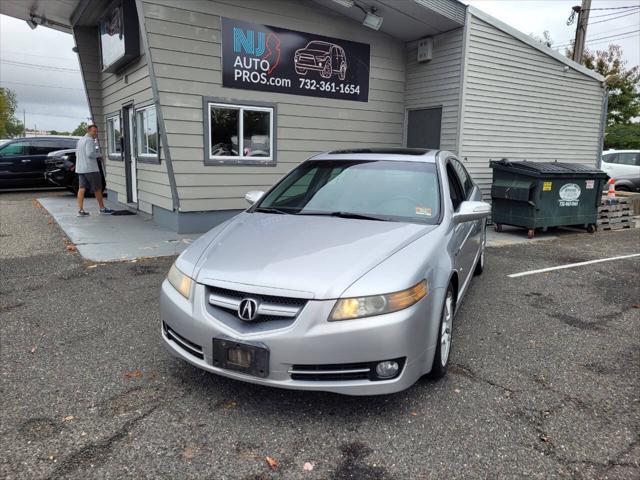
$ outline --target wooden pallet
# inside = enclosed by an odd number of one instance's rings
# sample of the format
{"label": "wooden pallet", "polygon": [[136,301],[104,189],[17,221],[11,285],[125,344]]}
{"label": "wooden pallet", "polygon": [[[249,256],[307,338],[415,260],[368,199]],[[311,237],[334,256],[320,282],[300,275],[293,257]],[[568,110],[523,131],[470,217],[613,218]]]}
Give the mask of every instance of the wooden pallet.
{"label": "wooden pallet", "polygon": [[625,229],[631,229],[632,227],[631,223],[628,223],[624,224],[604,225],[599,226],[598,228],[603,231],[613,231]]}
{"label": "wooden pallet", "polygon": [[599,218],[596,223],[600,225],[605,224],[626,223],[630,223],[631,219],[632,218],[628,216],[627,217],[623,217],[611,218],[607,217]]}

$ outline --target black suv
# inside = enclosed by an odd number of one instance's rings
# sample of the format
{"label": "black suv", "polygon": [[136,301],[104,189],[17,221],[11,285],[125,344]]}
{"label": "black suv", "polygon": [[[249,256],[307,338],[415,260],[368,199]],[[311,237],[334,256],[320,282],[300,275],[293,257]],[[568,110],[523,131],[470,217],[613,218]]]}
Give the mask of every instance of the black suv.
{"label": "black suv", "polygon": [[0,188],[34,187],[52,186],[45,178],[45,161],[50,152],[66,149],[76,149],[78,137],[58,137],[48,136],[46,137],[32,137],[15,139],[0,145]]}

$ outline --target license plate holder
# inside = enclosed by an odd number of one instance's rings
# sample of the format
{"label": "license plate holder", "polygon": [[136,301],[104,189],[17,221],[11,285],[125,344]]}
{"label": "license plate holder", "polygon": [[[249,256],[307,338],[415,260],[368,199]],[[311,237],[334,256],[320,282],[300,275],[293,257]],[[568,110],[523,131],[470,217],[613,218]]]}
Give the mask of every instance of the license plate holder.
{"label": "license plate holder", "polygon": [[269,349],[263,343],[250,343],[238,342],[234,340],[221,338],[213,338],[213,365],[219,368],[236,371],[258,377],[267,377],[269,373]]}

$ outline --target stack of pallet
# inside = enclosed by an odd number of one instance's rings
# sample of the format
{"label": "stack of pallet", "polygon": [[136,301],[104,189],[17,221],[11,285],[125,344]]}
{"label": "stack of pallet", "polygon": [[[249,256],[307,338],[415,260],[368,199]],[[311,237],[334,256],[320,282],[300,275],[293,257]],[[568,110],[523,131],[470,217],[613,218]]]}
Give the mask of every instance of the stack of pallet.
{"label": "stack of pallet", "polygon": [[631,228],[635,226],[634,221],[632,206],[630,199],[617,196],[615,204],[610,204],[607,197],[603,195],[600,207],[598,209],[598,217],[597,224],[599,230],[619,230],[627,228]]}

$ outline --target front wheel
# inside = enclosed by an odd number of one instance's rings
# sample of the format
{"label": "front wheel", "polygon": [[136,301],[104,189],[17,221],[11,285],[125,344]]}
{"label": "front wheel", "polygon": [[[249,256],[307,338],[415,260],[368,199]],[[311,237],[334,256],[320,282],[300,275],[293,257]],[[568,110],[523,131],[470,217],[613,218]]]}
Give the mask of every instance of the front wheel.
{"label": "front wheel", "polygon": [[330,61],[326,63],[324,67],[320,73],[321,77],[327,79],[331,77],[333,73],[331,63]]}
{"label": "front wheel", "polygon": [[442,311],[438,339],[431,370],[429,376],[434,379],[442,378],[446,374],[449,361],[449,356],[451,348],[452,332],[452,325],[455,307],[455,299],[452,285],[449,285],[446,295]]}

